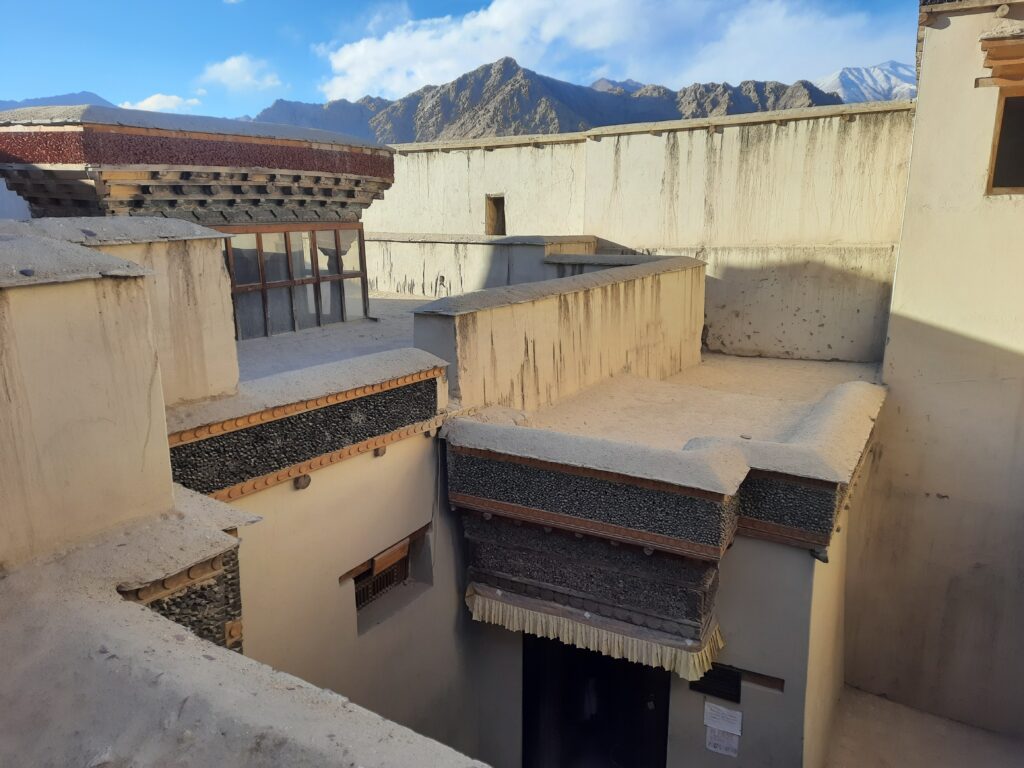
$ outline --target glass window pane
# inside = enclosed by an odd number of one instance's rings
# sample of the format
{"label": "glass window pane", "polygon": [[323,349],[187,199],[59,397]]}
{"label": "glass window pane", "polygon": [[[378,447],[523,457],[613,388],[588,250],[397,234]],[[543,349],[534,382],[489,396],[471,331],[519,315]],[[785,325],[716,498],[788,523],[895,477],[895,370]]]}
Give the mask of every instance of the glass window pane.
{"label": "glass window pane", "polygon": [[234,235],[231,239],[234,265],[234,279],[236,285],[256,284],[260,282],[260,277],[257,252],[256,235],[251,233]]}
{"label": "glass window pane", "polygon": [[296,317],[299,330],[317,326],[315,299],[315,286],[311,284],[297,286],[293,288],[293,297]]}
{"label": "glass window pane", "polygon": [[313,277],[310,236],[310,232],[290,232],[289,237],[291,248],[293,271],[295,279]]}
{"label": "glass window pane", "polygon": [[321,275],[335,275],[339,274],[338,256],[334,238],[334,232],[331,230],[323,230],[315,233],[317,247],[319,271]]}
{"label": "glass window pane", "polygon": [[341,290],[343,281],[328,281],[320,284],[321,298],[322,323],[325,325],[329,323],[342,322],[342,317]]}
{"label": "glass window pane", "polygon": [[291,294],[289,288],[268,289],[267,296],[270,325],[270,333],[275,334],[294,331],[294,326],[292,314]]}
{"label": "glass window pane", "polygon": [[269,233],[261,235],[264,258],[264,274],[267,282],[287,281],[289,279],[284,233]]}
{"label": "glass window pane", "polygon": [[262,297],[259,291],[234,294],[237,330],[239,340],[265,336]]}
{"label": "glass window pane", "polygon": [[363,297],[361,280],[356,278],[351,278],[343,280],[346,304],[346,314],[349,318],[354,317],[363,316],[364,312],[363,305]]}
{"label": "glass window pane", "polygon": [[344,271],[359,271],[358,244],[358,233],[354,230],[339,230],[338,233],[341,244],[341,269]]}

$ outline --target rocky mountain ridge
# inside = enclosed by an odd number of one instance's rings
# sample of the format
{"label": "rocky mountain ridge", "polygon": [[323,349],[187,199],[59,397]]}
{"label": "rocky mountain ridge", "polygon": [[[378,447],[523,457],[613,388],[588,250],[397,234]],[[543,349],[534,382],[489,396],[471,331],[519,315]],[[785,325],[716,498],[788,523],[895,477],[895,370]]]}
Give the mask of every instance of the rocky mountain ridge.
{"label": "rocky mountain ridge", "polygon": [[680,119],[843,103],[839,97],[802,80],[790,85],[774,82],[746,81],[735,87],[726,83],[695,84],[676,92],[658,85],[600,80],[591,87],[572,84],[525,69],[511,58],[503,58],[440,86],[427,86],[396,101],[366,98],[353,102],[342,100],[319,104],[280,100],[258,114],[256,120],[328,129],[383,143],[398,143],[578,131],[600,126]]}

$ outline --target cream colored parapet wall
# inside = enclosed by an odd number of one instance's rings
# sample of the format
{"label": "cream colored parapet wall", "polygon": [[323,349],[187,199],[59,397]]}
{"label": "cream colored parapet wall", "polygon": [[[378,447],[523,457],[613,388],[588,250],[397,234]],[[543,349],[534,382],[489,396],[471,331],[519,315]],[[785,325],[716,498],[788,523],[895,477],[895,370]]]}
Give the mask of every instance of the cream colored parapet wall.
{"label": "cream colored parapet wall", "polygon": [[451,234],[484,233],[486,196],[502,194],[508,235],[545,235],[590,234],[633,249],[663,249],[706,246],[803,246],[894,243],[899,238],[914,110],[912,101],[822,108],[601,128],[581,133],[485,139],[436,144],[399,145],[396,149],[396,185],[363,216],[367,231]]}
{"label": "cream colored parapet wall", "polygon": [[0,233],[24,233],[77,244],[139,264],[151,272],[147,284],[152,322],[160,363],[164,393],[167,405],[228,395],[236,391],[239,376],[235,343],[230,283],[223,255],[223,234],[182,220],[146,217],[71,217],[34,219],[26,222],[0,221]]}
{"label": "cream colored parapet wall", "polygon": [[71,244],[42,238],[0,236],[0,560],[6,568],[33,557],[44,556],[122,522],[163,513],[171,508],[171,482],[160,371],[150,325],[144,270],[133,264]]}
{"label": "cream colored parapet wall", "polygon": [[464,407],[499,405],[530,410],[546,405],[614,375],[626,372],[661,380],[699,362],[704,299],[704,263],[693,259],[679,258],[543,282],[486,290],[432,302],[416,311],[414,330],[415,345],[451,362],[448,372],[451,396]]}

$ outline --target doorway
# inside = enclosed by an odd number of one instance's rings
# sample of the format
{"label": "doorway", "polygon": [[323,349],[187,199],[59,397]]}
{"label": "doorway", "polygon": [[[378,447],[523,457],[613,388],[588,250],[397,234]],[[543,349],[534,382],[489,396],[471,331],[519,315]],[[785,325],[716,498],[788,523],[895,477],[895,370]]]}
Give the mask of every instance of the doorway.
{"label": "doorway", "polygon": [[666,768],[670,673],[566,645],[557,641],[524,635],[523,736],[523,768]]}

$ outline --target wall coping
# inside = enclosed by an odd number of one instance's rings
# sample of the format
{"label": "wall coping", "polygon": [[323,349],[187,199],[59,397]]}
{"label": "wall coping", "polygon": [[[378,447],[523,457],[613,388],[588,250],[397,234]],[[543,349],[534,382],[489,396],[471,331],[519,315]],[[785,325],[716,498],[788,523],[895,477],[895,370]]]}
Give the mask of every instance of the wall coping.
{"label": "wall coping", "polygon": [[480,290],[464,294],[442,298],[422,306],[414,311],[415,315],[431,315],[456,316],[509,305],[534,302],[539,300],[593,289],[670,272],[679,272],[706,267],[705,262],[687,257],[675,257],[644,264],[614,268],[575,276]]}
{"label": "wall coping", "polygon": [[589,140],[598,141],[606,137],[704,130],[771,123],[777,123],[879,113],[910,112],[916,109],[916,101],[888,101],[824,106],[801,109],[782,110],[705,118],[630,124],[600,127],[581,132],[498,137],[441,142],[423,142],[391,145],[399,156],[413,153],[478,149],[492,149],[528,146],[541,147],[549,145],[580,143]]}
{"label": "wall coping", "polygon": [[499,245],[540,245],[584,242],[596,244],[597,238],[592,235],[513,235],[509,236],[501,235],[457,234],[377,232],[366,232],[364,236],[366,241],[425,243],[474,244]]}

